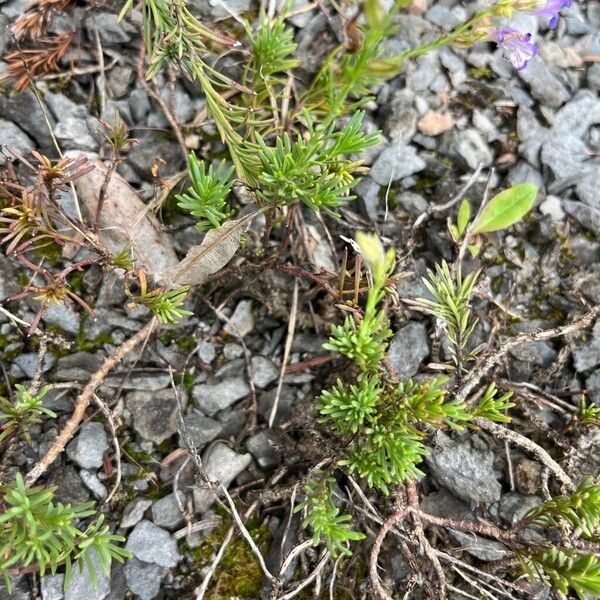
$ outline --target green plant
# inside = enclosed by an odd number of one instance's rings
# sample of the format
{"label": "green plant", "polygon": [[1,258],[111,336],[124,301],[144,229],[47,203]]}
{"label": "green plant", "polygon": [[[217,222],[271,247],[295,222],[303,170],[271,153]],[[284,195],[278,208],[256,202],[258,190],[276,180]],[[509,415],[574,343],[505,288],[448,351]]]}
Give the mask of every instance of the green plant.
{"label": "green plant", "polygon": [[352,530],[349,524],[352,518],[350,514],[340,514],[340,508],[335,503],[333,497],[333,487],[336,480],[332,477],[327,477],[322,471],[316,471],[304,488],[307,498],[295,508],[296,512],[306,508],[306,515],[303,523],[303,527],[310,527],[313,532],[313,545],[318,546],[323,540],[331,555],[335,557],[341,554],[351,555],[347,542],[360,540],[366,537],[363,533]]}
{"label": "green plant", "polygon": [[574,550],[554,548],[550,548],[532,556],[522,557],[521,561],[526,572],[531,579],[542,581],[543,583],[552,585],[566,598],[570,589],[574,590],[580,600],[600,597],[600,563],[594,554],[581,554]]}
{"label": "green plant", "polygon": [[458,373],[462,375],[466,364],[474,359],[480,348],[467,349],[470,338],[477,323],[471,316],[471,300],[475,284],[480,271],[474,271],[463,278],[460,265],[456,270],[456,274],[452,273],[446,261],[443,261],[435,267],[435,273],[428,269],[428,279],[423,278],[423,282],[433,299],[420,298],[414,301],[408,300],[409,305],[426,313],[436,317],[442,324],[448,340],[451,358]]}
{"label": "green plant", "polygon": [[11,568],[35,565],[42,576],[48,569],[53,575],[61,564],[65,566],[65,589],[70,584],[73,564],[77,564],[80,569],[86,568],[94,587],[96,583],[96,571],[91,559],[91,551],[94,551],[103,572],[109,575],[111,559],[122,561],[131,555],[128,551],[118,546],[116,542],[123,542],[125,538],[110,533],[102,514],[83,530],[77,527],[75,522],[93,515],[93,502],[72,506],[53,502],[54,492],[53,488],[26,488],[21,474],[17,474],[14,482],[0,487],[0,571],[9,590],[11,586],[9,575]]}
{"label": "green plant", "polygon": [[600,485],[594,483],[590,477],[583,479],[573,493],[552,498],[540,506],[529,511],[525,517],[525,521],[539,526],[548,527],[566,528],[571,531],[578,530],[585,539],[595,539],[600,521]]}
{"label": "green plant", "polygon": [[[317,399],[321,419],[340,439],[342,448],[336,464],[364,479],[367,485],[388,494],[390,486],[413,480],[422,474],[418,466],[427,453],[424,442],[430,428],[462,429],[479,416],[505,422],[509,418],[501,412],[511,407],[508,394],[497,397],[496,388],[490,384],[479,403],[469,408],[462,398],[449,398],[447,377],[418,381],[399,382],[385,365],[387,344],[391,331],[383,304],[388,283],[393,281],[394,253],[391,249],[385,251],[381,242],[376,236],[359,233],[356,238],[356,246],[369,269],[371,280],[363,313],[347,317],[342,325],[333,325],[331,338],[325,346],[351,359],[360,371],[354,383],[346,384],[339,379],[331,389],[323,391]],[[342,532],[350,531],[348,514],[340,518],[329,495],[332,483],[326,484],[309,483],[305,525],[313,528],[315,543],[323,537],[329,548],[336,547],[336,539],[344,536],[338,529],[343,523]]]}
{"label": "green plant", "polygon": [[146,306],[155,316],[159,322],[166,324],[179,322],[186,316],[194,313],[182,308],[187,296],[190,286],[183,286],[172,289],[156,288],[148,292],[147,276],[144,271],[140,269],[138,276],[140,290],[138,295],[131,294],[127,288],[126,291],[130,298],[129,306],[132,308],[139,304]]}
{"label": "green plant", "polygon": [[55,413],[49,409],[43,406],[43,399],[49,388],[45,387],[36,394],[31,393],[19,384],[15,384],[16,396],[14,403],[9,400],[4,398],[0,398],[0,443],[20,430],[29,444],[32,442],[29,433],[30,427],[41,422],[40,415],[46,415],[52,418],[56,417]]}
{"label": "green plant", "polygon": [[223,160],[215,170],[211,164],[207,171],[204,161],[199,161],[193,151],[188,155],[188,169],[191,185],[184,193],[176,195],[179,207],[188,211],[199,220],[195,226],[200,230],[205,230],[211,228],[218,228],[222,222],[233,214],[226,201],[229,194],[234,184],[232,177],[233,167],[227,169]]}

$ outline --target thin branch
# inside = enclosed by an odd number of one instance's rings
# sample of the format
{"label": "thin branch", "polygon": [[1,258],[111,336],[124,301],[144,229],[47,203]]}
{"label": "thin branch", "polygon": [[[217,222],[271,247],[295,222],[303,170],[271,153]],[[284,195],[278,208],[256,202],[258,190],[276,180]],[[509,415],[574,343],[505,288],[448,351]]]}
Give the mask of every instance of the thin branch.
{"label": "thin branch", "polygon": [[501,425],[487,419],[481,418],[475,418],[473,423],[481,429],[487,431],[497,438],[506,440],[534,455],[555,477],[558,481],[566,487],[569,491],[573,491],[576,487],[573,481],[556,461],[540,446],[526,437]]}
{"label": "thin branch", "polygon": [[58,457],[72,438],[85,415],[85,412],[91,401],[95,392],[102,383],[110,371],[120,363],[125,356],[150,336],[157,322],[154,316],[141,330],[122,344],[112,356],[106,358],[99,369],[95,372],[78,397],[75,402],[75,408],[73,413],[63,429],[46,453],[40,460],[28,473],[25,479],[26,486],[32,486],[41,475],[45,473],[49,467]]}
{"label": "thin branch", "polygon": [[469,395],[479,383],[506,354],[513,348],[524,342],[539,341],[565,336],[582,330],[588,327],[600,313],[600,305],[593,308],[578,320],[571,324],[537,332],[523,333],[512,338],[503,343],[499,348],[486,358],[483,361],[478,367],[473,370],[456,394],[456,397],[467,398]]}
{"label": "thin branch", "polygon": [[298,303],[298,291],[299,287],[297,278],[295,278],[292,296],[292,300],[289,319],[288,321],[287,336],[284,348],[284,353],[282,359],[278,383],[273,404],[269,418],[269,428],[272,428],[276,418],[284,377],[291,350],[294,337],[296,322]]}

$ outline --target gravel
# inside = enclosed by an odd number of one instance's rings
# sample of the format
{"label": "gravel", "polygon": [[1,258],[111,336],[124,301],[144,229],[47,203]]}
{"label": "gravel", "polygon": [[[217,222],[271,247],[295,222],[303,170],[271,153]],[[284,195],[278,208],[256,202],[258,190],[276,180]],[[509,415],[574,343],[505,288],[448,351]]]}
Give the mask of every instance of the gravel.
{"label": "gravel", "polygon": [[160,565],[141,561],[134,557],[127,561],[124,568],[124,572],[128,588],[142,600],[151,600],[157,596],[160,591],[161,581],[168,571],[168,568]]}
{"label": "gravel", "polygon": [[130,528],[138,524],[143,519],[145,511],[153,505],[153,501],[149,499],[141,497],[137,497],[128,503],[124,510],[120,525],[121,528]]}
{"label": "gravel", "polygon": [[185,496],[182,492],[178,492],[179,504],[175,492],[173,492],[153,503],[151,511],[152,519],[155,524],[163,528],[171,530],[177,528],[185,522],[184,516],[179,506],[180,502],[185,508],[187,500]]}
{"label": "gravel", "polygon": [[499,501],[501,495],[501,486],[493,470],[494,457],[493,453],[474,437],[462,438],[456,441],[451,441],[446,436],[438,435],[438,443],[441,439],[443,447],[435,450],[425,459],[433,475],[444,487],[463,500],[487,503]]}
{"label": "gravel", "polygon": [[246,442],[246,447],[255,459],[260,467],[266,469],[271,469],[275,467],[281,462],[282,456],[281,451],[277,448],[281,447],[281,440],[275,432],[264,430],[248,438]]}
{"label": "gravel", "polygon": [[374,182],[381,186],[387,186],[389,183],[407,177],[424,169],[426,165],[425,161],[418,156],[414,147],[406,144],[402,140],[398,140],[383,150],[372,166],[369,175]]}
{"label": "gravel", "polygon": [[238,304],[223,329],[227,333],[235,336],[244,337],[254,329],[255,320],[253,311],[252,300],[241,300]]}
{"label": "gravel", "polygon": [[148,520],[144,520],[137,524],[129,536],[125,547],[138,559],[141,561],[158,565],[164,567],[175,567],[181,559],[175,540],[171,537],[169,533]]}
{"label": "gravel", "polygon": [[200,384],[195,386],[192,390],[192,396],[200,409],[208,415],[212,416],[218,412],[230,406],[250,393],[250,389],[243,376],[231,378],[216,384]]}
{"label": "gravel", "polygon": [[104,452],[108,450],[108,442],[106,433],[104,427],[101,423],[93,422],[87,422],[81,426],[78,434],[67,447],[67,456],[79,466],[84,469],[96,469],[102,466]]}
{"label": "gravel", "polygon": [[427,330],[424,324],[416,322],[410,322],[395,333],[390,344],[388,352],[388,357],[399,379],[403,380],[407,379],[416,373],[423,360],[429,355],[429,345],[428,341]]}
{"label": "gravel", "polygon": [[156,391],[137,391],[129,392],[126,396],[126,404],[133,416],[135,430],[145,439],[159,444],[177,431],[178,423],[178,404],[172,389],[165,389]]}
{"label": "gravel", "polygon": [[[218,421],[208,417],[195,410],[193,410],[185,415],[184,419],[187,435],[191,437],[197,450],[201,450],[207,444],[216,438],[220,436],[223,430],[223,425]],[[184,448],[185,444],[180,434],[179,446]]]}
{"label": "gravel", "polygon": [[[211,446],[208,456],[204,458],[206,473],[210,481],[218,481],[226,488],[230,485],[233,480],[249,466],[252,461],[250,454],[241,454],[237,453],[231,449],[225,444],[220,442]],[[194,489],[194,504],[196,512],[202,513],[209,509],[215,500],[213,492],[208,489],[206,485],[200,485]]]}
{"label": "gravel", "polygon": [[585,344],[575,350],[573,354],[575,367],[578,372],[586,371],[600,365],[600,319],[596,321],[596,322],[592,331],[591,339]]}

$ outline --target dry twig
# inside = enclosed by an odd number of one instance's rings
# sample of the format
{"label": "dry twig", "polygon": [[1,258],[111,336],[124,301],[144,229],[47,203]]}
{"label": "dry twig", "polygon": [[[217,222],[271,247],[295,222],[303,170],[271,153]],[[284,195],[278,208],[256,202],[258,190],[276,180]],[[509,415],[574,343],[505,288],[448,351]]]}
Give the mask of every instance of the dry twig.
{"label": "dry twig", "polygon": [[25,481],[27,486],[33,485],[37,480],[59,456],[72,438],[85,415],[85,412],[91,401],[95,392],[112,369],[120,363],[125,356],[150,336],[156,324],[156,318],[153,317],[143,328],[121,345],[113,355],[106,358],[99,369],[93,374],[90,380],[85,386],[75,402],[75,409],[65,426],[46,453],[40,460],[27,474]]}

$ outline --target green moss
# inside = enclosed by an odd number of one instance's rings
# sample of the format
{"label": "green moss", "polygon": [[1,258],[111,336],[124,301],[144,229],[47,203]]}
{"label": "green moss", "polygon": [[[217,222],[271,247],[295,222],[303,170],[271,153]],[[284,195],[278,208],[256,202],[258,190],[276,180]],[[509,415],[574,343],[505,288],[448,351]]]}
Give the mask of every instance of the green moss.
{"label": "green moss", "polygon": [[[259,599],[263,581],[263,575],[257,560],[245,541],[240,537],[235,537],[228,546],[222,559],[213,577],[213,583],[205,598],[209,600],[218,600],[237,597],[247,599]],[[231,524],[231,518],[225,518],[219,527],[206,535],[204,543],[197,547],[189,550],[195,564],[193,571],[200,573],[202,569],[209,565],[219,548]],[[268,551],[271,541],[271,535],[267,527],[259,521],[257,517],[252,517],[246,524],[247,529],[263,554]]]}
{"label": "green moss", "polygon": [[90,352],[102,347],[105,344],[112,344],[112,339],[109,333],[105,333],[101,334],[91,341],[86,338],[82,325],[79,332],[75,344],[76,351],[86,352]]}
{"label": "green moss", "polygon": [[486,80],[490,81],[496,79],[495,75],[491,68],[486,66],[487,67],[471,67],[466,70],[469,76],[475,79]]}
{"label": "green moss", "polygon": [[191,351],[195,348],[197,344],[197,340],[192,336],[180,338],[175,340],[175,342],[179,348],[183,349],[181,350]]}

